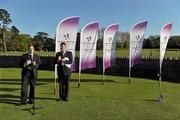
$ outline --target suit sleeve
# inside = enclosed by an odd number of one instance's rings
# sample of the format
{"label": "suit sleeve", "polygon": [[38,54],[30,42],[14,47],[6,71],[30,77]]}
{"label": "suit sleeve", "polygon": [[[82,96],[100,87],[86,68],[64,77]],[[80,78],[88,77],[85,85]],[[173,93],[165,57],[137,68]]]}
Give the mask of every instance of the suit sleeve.
{"label": "suit sleeve", "polygon": [[72,58],[73,60],[72,52],[69,52],[68,59],[69,57],[69,60],[65,60],[65,62],[63,63],[68,64],[72,64]]}
{"label": "suit sleeve", "polygon": [[38,68],[41,63],[41,60],[39,56],[37,56],[36,66],[35,64],[34,67]]}
{"label": "suit sleeve", "polygon": [[22,68],[24,67],[25,59],[23,54],[20,58],[19,63],[19,67]]}
{"label": "suit sleeve", "polygon": [[59,63],[58,58],[58,54],[56,52],[56,55],[54,59],[54,64],[58,64]]}
{"label": "suit sleeve", "polygon": [[39,56],[37,56],[37,62],[36,67],[39,67],[40,63],[41,65],[41,60]]}

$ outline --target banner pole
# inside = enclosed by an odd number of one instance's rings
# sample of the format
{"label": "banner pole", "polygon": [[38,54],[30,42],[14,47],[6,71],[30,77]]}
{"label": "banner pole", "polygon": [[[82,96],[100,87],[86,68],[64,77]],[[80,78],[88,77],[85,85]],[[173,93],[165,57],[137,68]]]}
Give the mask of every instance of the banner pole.
{"label": "banner pole", "polygon": [[128,78],[129,81],[129,85],[131,82],[131,41],[129,41],[129,80]]}
{"label": "banner pole", "polygon": [[[161,85],[162,77],[162,71],[161,67],[162,69],[161,57],[160,59],[159,72],[159,102],[162,102],[163,101],[162,88],[162,83]],[[160,57],[162,54],[160,49],[160,51]]]}
{"label": "banner pole", "polygon": [[79,76],[78,83],[78,87],[80,87],[80,80],[81,76],[80,78],[81,72],[80,68],[79,70]]}
{"label": "banner pole", "polygon": [[54,85],[54,89],[53,93],[56,94],[56,82],[57,76],[56,78],[57,74],[57,69],[56,68],[57,66],[55,64],[55,74]]}
{"label": "banner pole", "polygon": [[131,38],[129,41],[129,80],[128,78],[129,81],[129,85],[131,81]]}
{"label": "banner pole", "polygon": [[162,84],[161,80],[162,82],[161,70],[160,68],[159,81],[159,102],[162,102],[163,101],[162,88]]}
{"label": "banner pole", "polygon": [[[81,48],[80,48],[80,51],[79,51],[79,76],[78,76],[78,87],[80,87],[80,79],[81,79],[81,76],[80,75],[81,75]],[[81,46],[80,46],[81,47]]]}
{"label": "banner pole", "polygon": [[131,83],[131,67],[129,67],[129,83]]}
{"label": "banner pole", "polygon": [[103,42],[103,58],[102,56],[103,62],[103,84],[102,82],[103,86],[105,82],[104,80],[105,78],[104,73],[105,75],[105,68],[104,61],[105,55],[105,51],[104,46],[105,48],[104,39]]}
{"label": "banner pole", "polygon": [[105,74],[104,76],[105,70],[103,68],[103,83],[102,83],[104,86],[105,82]]}
{"label": "banner pole", "polygon": [[54,94],[56,94],[56,79],[55,77],[54,86]]}

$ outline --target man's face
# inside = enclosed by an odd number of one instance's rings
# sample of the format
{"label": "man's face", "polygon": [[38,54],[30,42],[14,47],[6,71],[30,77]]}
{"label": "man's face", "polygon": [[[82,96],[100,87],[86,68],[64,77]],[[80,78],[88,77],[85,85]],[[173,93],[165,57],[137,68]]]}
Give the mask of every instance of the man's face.
{"label": "man's face", "polygon": [[62,44],[64,45],[60,45],[62,46],[60,47],[61,51],[66,51],[66,45]]}
{"label": "man's face", "polygon": [[33,52],[34,54],[34,48],[35,47],[31,46],[28,48],[28,52],[32,54]]}

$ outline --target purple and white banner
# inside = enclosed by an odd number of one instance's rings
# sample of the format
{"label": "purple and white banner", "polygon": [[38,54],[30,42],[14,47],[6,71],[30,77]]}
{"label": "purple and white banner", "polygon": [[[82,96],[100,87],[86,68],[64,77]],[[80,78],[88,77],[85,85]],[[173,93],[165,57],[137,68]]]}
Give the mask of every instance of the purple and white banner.
{"label": "purple and white banner", "polygon": [[172,23],[169,23],[165,24],[162,28],[160,32],[160,70],[163,62],[164,55],[166,50],[167,45],[170,35],[170,34],[172,27],[173,24]]}
{"label": "purple and white banner", "polygon": [[71,66],[71,70],[74,71],[76,70],[75,63],[75,54],[76,38],[78,30],[78,26],[80,17],[76,16],[71,16],[73,17],[69,17],[64,19],[60,22],[59,23],[57,27],[56,34],[56,38],[55,51],[56,53],[60,51],[60,46],[61,42],[65,42],[67,45],[67,50],[72,52],[73,56],[73,62]]}
{"label": "purple and white banner", "polygon": [[135,65],[140,63],[141,62],[142,50],[143,43],[144,39],[144,35],[146,28],[148,22],[146,21],[142,22],[141,22],[134,25],[130,33],[130,48],[129,46],[130,50],[129,67],[133,67]]}
{"label": "purple and white banner", "polygon": [[114,36],[118,30],[119,26],[119,24],[112,24],[110,25],[106,28],[104,32],[103,47],[103,71],[107,68],[112,66],[115,65],[115,57],[116,43],[116,39],[115,41]]}
{"label": "purple and white banner", "polygon": [[98,33],[99,26],[99,22],[92,22],[88,24],[84,26],[84,27],[81,32],[80,47],[80,61],[79,65],[80,63],[79,70],[80,70],[88,68],[92,68],[96,67],[96,49]]}

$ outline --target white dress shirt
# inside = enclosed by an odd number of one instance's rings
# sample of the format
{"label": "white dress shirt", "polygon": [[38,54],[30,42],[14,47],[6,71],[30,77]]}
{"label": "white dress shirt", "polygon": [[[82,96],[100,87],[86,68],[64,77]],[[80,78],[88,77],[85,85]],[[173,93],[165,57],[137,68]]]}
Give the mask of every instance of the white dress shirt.
{"label": "white dress shirt", "polygon": [[[71,64],[65,64],[65,66],[68,66],[66,67],[71,68]],[[64,57],[64,59],[68,61],[70,59],[68,57]],[[63,57],[64,55],[66,52],[67,51],[63,51]]]}

